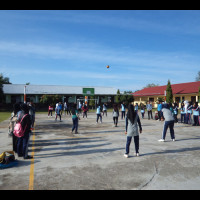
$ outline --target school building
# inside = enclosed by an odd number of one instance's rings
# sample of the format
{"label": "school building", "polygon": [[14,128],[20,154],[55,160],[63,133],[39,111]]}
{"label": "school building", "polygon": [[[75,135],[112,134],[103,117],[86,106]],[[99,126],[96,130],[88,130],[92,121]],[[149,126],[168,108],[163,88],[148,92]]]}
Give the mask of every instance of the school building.
{"label": "school building", "polygon": [[[179,107],[181,103],[181,102],[185,100],[193,102],[199,102],[200,98],[199,95],[200,81],[196,81],[198,82],[190,82],[186,83],[174,84],[171,85],[173,94],[173,101],[179,103]],[[138,103],[139,106],[140,104],[141,103],[142,103],[146,105],[147,101],[151,101],[153,105],[153,107],[157,107],[158,99],[162,99],[165,100],[165,97],[167,85],[163,86],[158,86],[149,88],[145,88],[141,90],[137,91],[133,93],[134,99],[134,103]]]}
{"label": "school building", "polygon": [[3,84],[3,91],[5,95],[7,104],[12,104],[20,102],[24,102],[24,91],[26,94],[26,100],[27,102],[40,103],[40,99],[44,94],[49,95],[62,95],[63,102],[73,103],[77,103],[80,101],[85,101],[85,97],[90,96],[95,96],[95,103],[114,102],[114,97],[117,93],[117,89],[116,88],[108,87],[90,87],[72,86],[50,85],[35,85],[13,84]]}

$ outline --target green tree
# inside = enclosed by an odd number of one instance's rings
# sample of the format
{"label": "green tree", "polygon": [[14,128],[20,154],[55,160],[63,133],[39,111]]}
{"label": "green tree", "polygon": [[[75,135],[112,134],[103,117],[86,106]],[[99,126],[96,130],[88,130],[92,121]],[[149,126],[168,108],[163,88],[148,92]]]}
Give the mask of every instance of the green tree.
{"label": "green tree", "polygon": [[198,81],[200,81],[200,70],[197,75],[195,80]]}
{"label": "green tree", "polygon": [[170,81],[169,79],[168,82],[166,90],[166,102],[169,103],[173,103],[173,94]]}
{"label": "green tree", "polygon": [[62,102],[62,95],[42,95],[41,100],[40,98],[40,102],[44,104],[48,105],[52,104],[50,105],[54,105],[59,102]]}
{"label": "green tree", "polygon": [[132,94],[132,91],[124,91],[124,95],[121,95],[121,102],[125,102],[126,106],[127,105],[135,100],[134,99],[134,98]]}
{"label": "green tree", "polygon": [[115,101],[116,103],[120,103],[121,101],[121,96],[119,88],[117,91],[117,95],[115,97]]}
{"label": "green tree", "polygon": [[8,77],[3,77],[3,75],[4,74],[0,73],[0,102],[2,103],[4,99],[3,86],[3,84],[11,84]]}

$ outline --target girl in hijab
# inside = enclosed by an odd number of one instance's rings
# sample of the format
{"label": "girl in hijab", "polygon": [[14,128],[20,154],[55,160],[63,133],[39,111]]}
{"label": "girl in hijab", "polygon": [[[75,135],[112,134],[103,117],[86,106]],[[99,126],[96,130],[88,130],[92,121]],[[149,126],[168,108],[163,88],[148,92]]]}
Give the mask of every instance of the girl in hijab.
{"label": "girl in hijab", "polygon": [[[134,109],[134,107],[131,103],[130,105],[129,103],[128,110],[126,118],[126,129],[125,134],[127,134],[126,151],[126,153],[124,155],[127,159],[129,155],[129,148],[131,143],[132,137],[134,137],[134,141],[135,145],[136,156],[139,156],[139,132],[142,133],[142,128],[141,124],[140,119],[137,113]],[[138,124],[140,129],[138,132]]]}

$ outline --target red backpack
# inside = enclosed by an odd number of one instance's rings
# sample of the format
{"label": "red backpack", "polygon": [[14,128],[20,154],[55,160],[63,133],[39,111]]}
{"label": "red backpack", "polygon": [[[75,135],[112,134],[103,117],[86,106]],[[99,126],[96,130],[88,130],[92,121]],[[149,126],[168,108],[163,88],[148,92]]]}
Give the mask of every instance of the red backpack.
{"label": "red backpack", "polygon": [[22,118],[20,122],[17,122],[14,128],[13,134],[17,137],[21,137],[24,136],[24,133],[26,129],[27,125],[26,123],[26,125],[24,129],[24,131],[22,126],[21,123],[25,116],[27,116],[27,114],[25,114]]}

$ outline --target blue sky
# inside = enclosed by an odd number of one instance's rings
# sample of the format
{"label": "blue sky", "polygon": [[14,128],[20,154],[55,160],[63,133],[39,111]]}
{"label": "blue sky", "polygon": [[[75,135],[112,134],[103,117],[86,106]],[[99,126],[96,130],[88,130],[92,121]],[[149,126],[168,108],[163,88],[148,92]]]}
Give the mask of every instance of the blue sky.
{"label": "blue sky", "polygon": [[[169,78],[172,84],[188,82],[194,82],[200,67],[200,11],[196,10],[131,10],[26,10],[0,10],[0,73],[8,77],[13,84],[24,84],[28,82],[31,84],[85,86],[103,86],[114,87],[122,91],[126,90],[130,90],[134,91],[142,88],[151,83],[162,85],[166,85]],[[109,70],[105,67],[110,64]]]}

